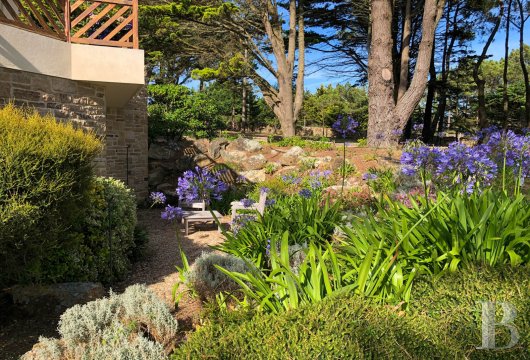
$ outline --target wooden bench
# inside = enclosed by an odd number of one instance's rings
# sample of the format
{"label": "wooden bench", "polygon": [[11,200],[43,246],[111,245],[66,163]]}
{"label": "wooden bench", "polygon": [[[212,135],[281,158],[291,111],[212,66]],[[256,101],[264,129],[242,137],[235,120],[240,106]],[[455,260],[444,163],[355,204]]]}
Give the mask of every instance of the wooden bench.
{"label": "wooden bench", "polygon": [[[205,222],[212,221],[216,222],[210,211],[184,211],[183,213],[182,220],[185,226],[185,235],[187,236],[189,233],[189,223],[194,222]],[[217,219],[220,219],[222,215],[217,211],[213,211],[213,213]],[[218,232],[222,231],[218,225]]]}

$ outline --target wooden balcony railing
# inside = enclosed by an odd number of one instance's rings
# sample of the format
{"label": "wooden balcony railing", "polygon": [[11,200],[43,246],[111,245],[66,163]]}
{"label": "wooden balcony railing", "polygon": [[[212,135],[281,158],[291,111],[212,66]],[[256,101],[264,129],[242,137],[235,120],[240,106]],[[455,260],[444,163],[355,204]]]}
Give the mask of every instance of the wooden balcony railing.
{"label": "wooden balcony railing", "polygon": [[93,0],[0,0],[0,22],[18,27],[37,33],[74,43],[120,47],[138,48],[138,0],[103,0],[99,1]]}

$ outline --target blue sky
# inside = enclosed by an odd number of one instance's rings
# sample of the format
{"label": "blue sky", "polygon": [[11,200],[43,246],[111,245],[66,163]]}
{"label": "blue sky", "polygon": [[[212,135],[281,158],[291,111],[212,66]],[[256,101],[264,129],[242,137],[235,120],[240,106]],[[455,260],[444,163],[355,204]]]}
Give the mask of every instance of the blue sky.
{"label": "blue sky", "polygon": [[[332,74],[324,70],[315,70],[310,67],[306,69],[305,82],[305,90],[313,92],[322,85],[324,86],[350,82],[354,84],[355,78],[344,76],[340,77],[335,74]],[[493,42],[488,50],[488,54],[492,56],[489,58],[497,60],[504,57],[504,46],[505,30],[500,28]],[[519,47],[519,33],[515,29],[511,29],[509,42],[510,52]],[[488,33],[485,36],[478,38],[471,43],[471,49],[477,53],[481,52],[486,40]],[[316,52],[308,52],[306,55],[306,63],[309,64],[316,61],[321,55]],[[525,28],[525,43],[530,45],[530,23]],[[274,78],[264,71],[264,77],[272,83],[274,83]],[[198,82],[193,81],[186,85],[194,88],[198,88]]]}

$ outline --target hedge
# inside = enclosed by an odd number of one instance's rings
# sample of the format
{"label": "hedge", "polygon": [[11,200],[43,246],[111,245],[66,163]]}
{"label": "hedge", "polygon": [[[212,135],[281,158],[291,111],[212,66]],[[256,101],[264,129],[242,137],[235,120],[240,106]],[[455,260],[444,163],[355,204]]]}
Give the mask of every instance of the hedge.
{"label": "hedge", "polygon": [[42,281],[44,265],[58,245],[62,234],[76,217],[84,202],[84,192],[90,182],[92,171],[92,162],[101,149],[101,143],[94,134],[77,130],[70,124],[59,123],[51,116],[41,116],[35,112],[28,112],[15,108],[12,104],[0,109],[0,269],[0,285],[6,285],[16,282]]}
{"label": "hedge", "polygon": [[122,182],[112,179],[93,177],[93,161],[103,146],[93,133],[75,129],[72,124],[59,123],[52,116],[42,116],[35,112],[28,112],[8,105],[0,111],[0,270],[0,287],[18,283],[48,283],[68,281],[98,281],[109,282],[123,277],[129,268],[130,258],[136,255],[135,234],[145,241],[145,235],[136,230],[136,201],[133,193]]}
{"label": "hedge", "polygon": [[[505,359],[520,359],[529,358],[530,332],[530,293],[529,272],[528,268],[492,270],[485,268],[478,268],[471,272],[446,276],[435,283],[425,280],[417,286],[409,310],[401,311],[391,306],[373,305],[360,298],[343,296],[279,315],[256,314],[251,320],[236,320],[223,318],[199,329],[172,355],[174,359],[343,359]],[[481,343],[481,300],[508,301],[519,311],[515,323],[521,335],[521,339],[516,347],[506,350],[477,350]],[[507,343],[508,332],[500,326],[497,330],[497,344],[502,345]]]}

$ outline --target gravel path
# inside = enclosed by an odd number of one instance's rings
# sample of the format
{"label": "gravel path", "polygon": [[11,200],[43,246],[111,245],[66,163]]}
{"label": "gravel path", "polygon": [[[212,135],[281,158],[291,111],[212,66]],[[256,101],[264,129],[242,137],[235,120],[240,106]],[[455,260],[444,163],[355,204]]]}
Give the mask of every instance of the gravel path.
{"label": "gravel path", "polygon": [[[173,286],[178,281],[178,275],[175,266],[182,266],[177,243],[176,226],[160,219],[160,209],[138,210],[138,222],[148,230],[149,239],[145,258],[134,264],[128,277],[123,281],[112,286],[115,292],[122,292],[127,286],[137,283],[145,283],[150,288],[174,310],[171,293]],[[0,360],[14,360],[31,349],[41,335],[49,337],[58,337],[57,326],[59,318],[56,314],[42,314],[31,316],[20,312],[15,307],[7,313],[0,313]],[[222,243],[222,235],[217,231],[217,227],[211,223],[190,225],[190,235],[185,237],[183,230],[179,230],[182,247],[190,264],[204,251],[211,251],[210,246]],[[199,318],[202,307],[199,300],[185,296],[180,302],[178,310],[173,311],[179,323],[180,337],[184,338],[187,332],[193,329]],[[226,226],[229,216],[220,220]]]}
{"label": "gravel path", "polygon": [[[145,227],[149,235],[149,240],[145,258],[134,264],[130,276],[124,281],[112,287],[118,292],[123,291],[127,286],[138,283],[146,284],[151,289],[173,309],[172,292],[173,285],[178,281],[178,274],[175,266],[182,266],[178,247],[175,224],[168,223],[160,218],[160,209],[138,210],[138,222]],[[198,223],[190,224],[189,236],[184,236],[183,226],[179,225],[179,238],[184,252],[190,264],[205,251],[212,251],[210,246],[219,244],[223,241],[222,236],[217,230],[217,226],[210,223]],[[202,308],[199,300],[185,296],[180,302],[175,315],[179,322],[179,328],[185,330],[191,330],[196,322]],[[225,217],[220,220],[226,228],[230,217]],[[181,287],[179,291],[186,290]]]}

